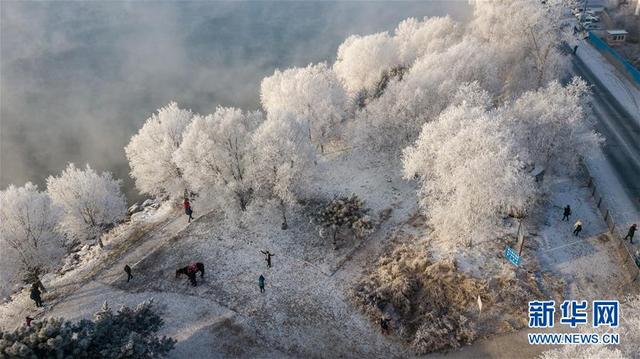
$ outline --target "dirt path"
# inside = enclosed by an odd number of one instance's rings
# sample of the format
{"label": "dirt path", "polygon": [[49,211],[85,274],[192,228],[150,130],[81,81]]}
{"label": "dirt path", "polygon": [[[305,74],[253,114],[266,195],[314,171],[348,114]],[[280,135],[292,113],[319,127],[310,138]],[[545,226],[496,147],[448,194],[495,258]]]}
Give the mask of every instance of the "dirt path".
{"label": "dirt path", "polygon": [[117,237],[106,243],[104,249],[97,252],[100,256],[87,263],[67,273],[63,276],[46,277],[43,282],[48,291],[44,296],[45,308],[35,308],[26,290],[13,296],[13,300],[0,307],[0,327],[7,328],[13,328],[22,325],[25,316],[30,316],[36,319],[59,312],[56,307],[68,301],[70,297],[79,296],[86,297],[92,292],[99,292],[94,283],[98,286],[110,285],[114,281],[121,277],[126,278],[123,270],[125,262],[134,268],[136,263],[161,246],[165,241],[178,233],[186,227],[186,222],[182,216],[178,216],[177,212],[156,223],[148,224],[138,224],[137,230],[123,234],[123,238]]}

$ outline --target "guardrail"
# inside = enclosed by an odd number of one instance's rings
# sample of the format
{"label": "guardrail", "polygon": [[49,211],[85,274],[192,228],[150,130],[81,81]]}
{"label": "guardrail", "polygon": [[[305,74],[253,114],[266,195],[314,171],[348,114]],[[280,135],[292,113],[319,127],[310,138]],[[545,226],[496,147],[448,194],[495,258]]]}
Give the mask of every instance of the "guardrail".
{"label": "guardrail", "polygon": [[599,191],[593,177],[589,176],[587,187],[591,190],[591,195],[595,201],[596,205],[600,211],[611,235],[616,244],[618,252],[623,260],[623,266],[627,272],[631,274],[632,277],[631,282],[640,282],[640,269],[636,264],[634,255],[629,250],[629,249],[622,239],[624,235],[620,235],[616,230],[616,224],[612,212],[605,202],[604,197]]}

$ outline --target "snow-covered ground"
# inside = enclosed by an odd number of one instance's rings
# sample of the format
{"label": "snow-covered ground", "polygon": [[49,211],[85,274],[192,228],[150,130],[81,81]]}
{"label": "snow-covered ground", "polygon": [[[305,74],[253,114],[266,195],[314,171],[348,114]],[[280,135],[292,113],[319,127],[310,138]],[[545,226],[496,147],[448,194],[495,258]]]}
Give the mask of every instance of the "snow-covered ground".
{"label": "snow-covered ground", "polygon": [[[606,226],[591,196],[588,188],[579,182],[566,179],[550,179],[552,194],[543,213],[543,219],[538,228],[530,228],[530,231],[538,231],[534,237],[537,246],[536,254],[543,268],[562,278],[565,283],[565,299],[587,300],[600,299],[616,299],[625,292],[628,279],[619,263],[623,261],[616,248],[618,239],[610,237]],[[569,221],[562,221],[562,210],[567,205],[571,205],[572,213]],[[574,223],[579,219],[583,224],[583,230],[577,237],[572,234]]]}
{"label": "snow-covered ground", "polygon": [[624,108],[626,112],[634,118],[640,124],[640,88],[636,87],[633,83],[622,74],[596,49],[587,41],[585,40],[579,44],[576,54],[605,87],[611,92]]}
{"label": "snow-covered ground", "polygon": [[[394,208],[391,215],[372,236],[358,246],[345,246],[335,252],[329,240],[318,237],[316,230],[301,213],[293,214],[289,220],[291,229],[281,231],[278,213],[267,207],[255,210],[240,228],[228,223],[217,210],[204,215],[188,226],[186,219],[177,209],[164,207],[153,216],[137,223],[145,229],[144,234],[137,236],[126,230],[118,237],[106,241],[107,252],[89,254],[90,260],[61,277],[48,278],[43,282],[50,291],[44,297],[46,307],[44,312],[36,312],[26,292],[16,295],[12,301],[0,307],[0,326],[9,329],[22,324],[25,316],[60,316],[73,320],[92,316],[105,300],[114,308],[124,304],[133,305],[152,297],[164,308],[166,325],[161,332],[179,340],[172,357],[257,357],[316,356],[320,355],[347,356],[399,355],[404,350],[402,346],[384,337],[348,303],[345,289],[350,286],[348,282],[366,264],[361,262],[353,265],[342,260],[363,253],[375,252],[387,237],[386,233],[416,210],[413,184],[400,179],[398,169],[390,169],[385,162],[366,161],[360,157],[339,153],[326,161],[336,161],[343,168],[326,176],[322,168],[327,163],[319,162],[318,190],[327,196],[339,193],[358,193],[375,214],[388,207]],[[206,275],[198,287],[191,287],[185,277],[175,279],[174,270],[196,260],[206,263]],[[274,254],[272,269],[266,268],[260,249],[268,249]],[[266,277],[266,293],[258,292],[257,278],[261,273]],[[127,284],[123,268],[126,263],[132,266],[134,278]],[[116,244],[130,241],[126,250],[117,250]]]}
{"label": "snow-covered ground", "polygon": [[[637,140],[640,123],[640,88],[636,86],[617,69],[596,49],[587,41],[583,41],[578,47],[577,56],[595,78],[596,86],[601,88],[594,88],[594,93],[593,110],[606,141],[603,149],[594,149],[591,155],[584,160],[590,174],[594,179],[597,190],[603,197],[603,202],[616,223],[616,235],[623,237],[630,225],[640,221],[640,197],[638,193],[637,178],[639,174],[637,170],[640,166],[640,154]],[[630,253],[635,253],[640,250],[640,241],[636,240],[634,246],[629,246]],[[617,112],[617,103],[625,112]]]}
{"label": "snow-covered ground", "polygon": [[[401,228],[414,221],[417,208],[414,185],[400,177],[400,171],[383,160],[372,161],[369,154],[346,151],[328,155],[318,163],[316,195],[329,196],[354,192],[362,197],[374,216],[387,208],[392,208],[391,217],[382,223],[376,232],[363,242],[346,244],[336,251],[327,239],[322,239],[303,213],[297,212],[289,218],[290,229],[281,231],[279,213],[268,207],[257,208],[244,218],[241,226],[229,223],[218,210],[202,215],[189,225],[179,209],[166,204],[157,211],[135,216],[132,224],[123,226],[106,240],[107,250],[91,249],[78,267],[62,276],[48,276],[44,281],[49,291],[44,298],[46,306],[45,311],[36,311],[26,292],[15,295],[13,301],[0,306],[0,326],[7,329],[21,325],[26,315],[63,317],[73,320],[89,317],[107,300],[114,309],[124,304],[132,306],[153,297],[164,311],[165,325],[161,333],[179,340],[170,357],[178,358],[245,357],[406,357],[411,355],[394,336],[386,336],[348,300],[348,292],[364,270],[377,260],[392,234]],[[599,295],[615,296],[615,280],[620,270],[609,243],[598,238],[605,228],[585,189],[566,179],[553,186],[557,194],[549,201],[558,207],[545,209],[550,216],[538,231],[537,256],[549,271],[569,284],[569,295],[590,297]],[[453,351],[446,357],[503,356],[522,352],[518,340],[503,340],[504,345],[496,346],[493,339],[484,339],[459,351]],[[570,202],[574,208],[574,219],[579,216],[585,224],[584,237],[574,244],[570,233],[571,223],[559,222],[560,207]],[[185,277],[175,279],[174,270],[193,261],[205,262],[206,274],[197,287],[191,287]],[[495,254],[480,251],[465,263],[471,273],[477,270],[474,258],[485,255],[487,270],[496,265],[497,271],[514,271],[513,266]],[[267,268],[260,251],[266,249],[274,253],[272,268]],[[266,277],[266,293],[259,293],[257,279],[261,273]],[[132,265],[134,278],[127,284],[123,264]],[[531,356],[539,352],[537,348],[529,348]],[[326,171],[323,166],[333,166],[334,170]],[[437,257],[438,245],[431,249]],[[504,336],[524,335],[520,332]],[[417,231],[423,236],[429,231]]]}
{"label": "snow-covered ground", "polygon": [[[640,213],[637,209],[637,204],[633,201],[640,201],[640,198],[631,198],[624,190],[618,179],[615,175],[615,171],[612,168],[612,164],[607,161],[602,151],[598,149],[585,161],[590,174],[594,177],[594,180],[599,192],[603,194],[603,203],[609,208],[616,223],[616,231],[618,235],[624,236],[628,228],[631,224],[640,222]],[[634,252],[640,249],[640,242],[636,238],[632,247]]]}

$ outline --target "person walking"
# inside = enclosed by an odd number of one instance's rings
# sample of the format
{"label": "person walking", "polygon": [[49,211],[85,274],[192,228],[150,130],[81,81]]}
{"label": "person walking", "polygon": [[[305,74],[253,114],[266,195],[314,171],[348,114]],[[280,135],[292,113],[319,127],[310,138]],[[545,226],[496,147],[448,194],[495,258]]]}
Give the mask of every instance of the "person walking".
{"label": "person walking", "polygon": [[564,209],[562,220],[564,221],[564,220],[568,221],[571,214],[571,209],[569,205],[567,205]]}
{"label": "person walking", "polygon": [[126,272],[127,276],[127,282],[129,282],[133,277],[131,273],[131,267],[127,265],[125,265],[124,270]]}
{"label": "person walking", "polygon": [[574,225],[574,230],[573,232],[574,236],[578,236],[579,234],[582,230],[582,223],[580,219],[578,219]]}
{"label": "person walking", "polygon": [[637,224],[633,224],[629,229],[627,234],[624,238],[624,240],[629,239],[631,244],[633,244],[633,238],[635,233],[637,229]]}
{"label": "person walking", "polygon": [[42,307],[41,291],[39,289],[37,284],[33,283],[31,288],[30,297],[35,303],[37,307]]}
{"label": "person walking", "polygon": [[265,279],[263,275],[261,274],[258,281],[259,281],[259,284],[260,292],[263,293],[265,292]]}
{"label": "person walking", "polygon": [[189,224],[190,222],[193,218],[192,215],[193,211],[190,204],[189,199],[185,197],[183,204],[184,210],[185,210],[185,214],[189,216],[188,220]]}
{"label": "person walking", "polygon": [[271,261],[271,257],[275,255],[271,253],[267,250],[268,251],[259,251],[265,255],[265,259],[267,264],[267,268],[271,268],[272,266]]}

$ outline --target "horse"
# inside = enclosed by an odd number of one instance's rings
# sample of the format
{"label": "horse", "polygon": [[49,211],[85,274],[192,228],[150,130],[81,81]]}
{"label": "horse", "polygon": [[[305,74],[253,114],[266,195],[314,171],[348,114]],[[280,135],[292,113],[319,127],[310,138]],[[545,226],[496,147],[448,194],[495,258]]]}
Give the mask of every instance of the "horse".
{"label": "horse", "polygon": [[186,274],[191,282],[192,286],[197,286],[196,276],[197,272],[201,272],[201,279],[204,275],[205,271],[204,264],[200,262],[197,262],[185,267],[176,270],[176,279],[182,274]]}

